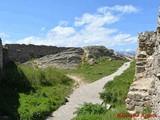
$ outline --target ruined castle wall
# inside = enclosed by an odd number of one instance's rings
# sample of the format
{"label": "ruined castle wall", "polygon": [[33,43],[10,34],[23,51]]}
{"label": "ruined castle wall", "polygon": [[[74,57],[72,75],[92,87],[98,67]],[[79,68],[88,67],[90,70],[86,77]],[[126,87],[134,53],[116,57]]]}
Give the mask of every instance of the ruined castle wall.
{"label": "ruined castle wall", "polygon": [[139,34],[138,41],[138,49],[136,55],[136,68],[135,77],[133,82],[130,87],[126,101],[127,105],[127,110],[131,112],[132,113],[137,112],[141,112],[146,108],[152,105],[152,96],[154,92],[155,86],[155,80],[153,70],[153,64],[155,51],[157,50],[157,32],[152,31],[154,32],[152,32],[143,32]]}
{"label": "ruined castle wall", "polygon": [[135,78],[131,86],[130,87],[126,101],[127,110],[131,113],[140,112],[142,112],[145,108],[150,106],[152,108],[152,112],[158,116],[157,119],[158,120],[159,120],[160,116],[160,30],[159,27],[156,31],[152,32],[143,32],[139,34],[138,41],[138,49],[136,55],[136,67]]}
{"label": "ruined castle wall", "polygon": [[47,55],[54,54],[61,52],[65,50],[70,49],[69,47],[65,48],[67,47],[62,47],[50,46],[46,46],[40,45],[42,46],[32,45],[27,45],[21,44],[23,45],[17,44],[6,44],[4,47],[6,48],[6,52],[4,52],[5,56],[5,61],[7,61],[7,59],[18,62],[22,63],[33,59],[35,58],[39,58]]}
{"label": "ruined castle wall", "polygon": [[160,118],[160,31],[158,28],[157,30],[157,40],[155,44],[156,44],[156,47],[154,55],[153,64],[152,69],[153,69],[155,84],[155,88],[152,98],[152,107],[153,113],[155,113],[158,117],[159,120]]}

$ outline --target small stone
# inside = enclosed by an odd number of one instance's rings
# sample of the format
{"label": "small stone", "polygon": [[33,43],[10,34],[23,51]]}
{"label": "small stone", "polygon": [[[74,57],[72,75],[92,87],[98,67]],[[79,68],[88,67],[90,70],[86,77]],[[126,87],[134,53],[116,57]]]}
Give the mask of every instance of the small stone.
{"label": "small stone", "polygon": [[131,99],[128,98],[124,101],[128,104],[131,102]]}
{"label": "small stone", "polygon": [[135,106],[136,113],[137,112],[143,112],[143,107],[139,106]]}
{"label": "small stone", "polygon": [[134,110],[135,106],[132,104],[127,104],[126,106],[127,110],[131,111]]}

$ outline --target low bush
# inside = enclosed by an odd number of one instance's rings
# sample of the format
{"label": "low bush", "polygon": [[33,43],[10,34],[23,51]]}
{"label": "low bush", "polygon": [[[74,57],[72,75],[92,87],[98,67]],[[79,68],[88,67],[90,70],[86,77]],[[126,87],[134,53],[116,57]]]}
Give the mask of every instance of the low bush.
{"label": "low bush", "polygon": [[104,106],[103,108],[100,104],[85,103],[84,103],[82,107],[77,108],[76,112],[74,113],[78,115],[76,116],[79,116],[87,114],[103,114],[107,112],[107,110]]}
{"label": "low bush", "polygon": [[129,117],[123,118],[125,117],[119,117],[118,114],[122,114],[127,115],[129,114],[127,113],[125,105],[124,104],[119,106],[118,106],[115,108],[107,111],[106,113],[102,114],[84,114],[76,117],[71,120],[131,120],[131,118]]}

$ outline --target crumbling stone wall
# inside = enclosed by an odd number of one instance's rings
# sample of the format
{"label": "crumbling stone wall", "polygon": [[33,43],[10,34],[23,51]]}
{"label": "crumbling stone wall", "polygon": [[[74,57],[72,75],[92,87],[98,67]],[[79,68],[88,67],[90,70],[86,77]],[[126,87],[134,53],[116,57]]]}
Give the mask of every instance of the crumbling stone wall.
{"label": "crumbling stone wall", "polygon": [[42,46],[33,45],[15,44],[7,44],[4,46],[6,51],[4,54],[5,54],[5,60],[6,62],[7,58],[10,60],[22,63],[36,58],[40,58],[47,55],[56,54],[65,50],[70,49],[69,47],[64,47],[48,46],[40,45]]}
{"label": "crumbling stone wall", "polygon": [[0,70],[2,70],[3,66],[3,50],[2,41],[0,37]]}
{"label": "crumbling stone wall", "polygon": [[152,112],[157,115],[157,120],[159,120],[160,118],[160,25],[160,17],[159,15],[158,22],[158,26],[156,31],[148,32],[143,32],[139,34],[138,41],[138,49],[136,55],[136,69],[134,81],[130,87],[127,97],[126,101],[126,105],[128,112],[133,113],[138,112],[142,112],[145,108],[150,107],[152,108]]}
{"label": "crumbling stone wall", "polygon": [[138,48],[136,56],[136,68],[134,81],[130,87],[126,101],[127,110],[131,113],[140,112],[142,112],[145,107],[151,106],[151,102],[152,96],[154,89],[154,76],[152,70],[153,59],[153,55],[155,50],[156,32],[143,32],[139,34],[138,41]]}

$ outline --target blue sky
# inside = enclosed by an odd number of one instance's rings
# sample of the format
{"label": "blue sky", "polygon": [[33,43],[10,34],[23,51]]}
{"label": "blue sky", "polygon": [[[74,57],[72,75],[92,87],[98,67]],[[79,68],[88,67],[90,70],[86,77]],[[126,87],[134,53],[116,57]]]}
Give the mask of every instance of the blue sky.
{"label": "blue sky", "polygon": [[43,44],[45,45],[68,46],[81,46],[79,47],[90,45],[103,45],[109,48],[112,48],[119,51],[121,50],[128,51],[135,51],[137,47],[137,37],[139,32],[146,31],[151,31],[156,29],[157,21],[158,10],[158,6],[160,3],[158,0],[108,0],[0,0],[0,36],[3,40],[3,44],[8,43],[16,43],[35,44],[39,45]]}

